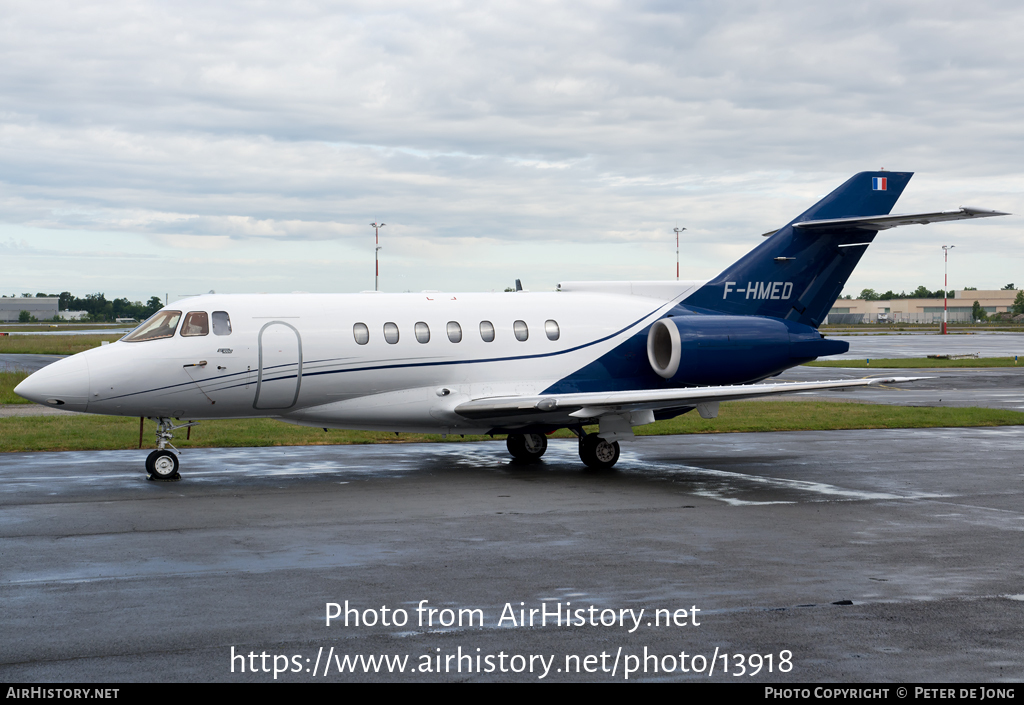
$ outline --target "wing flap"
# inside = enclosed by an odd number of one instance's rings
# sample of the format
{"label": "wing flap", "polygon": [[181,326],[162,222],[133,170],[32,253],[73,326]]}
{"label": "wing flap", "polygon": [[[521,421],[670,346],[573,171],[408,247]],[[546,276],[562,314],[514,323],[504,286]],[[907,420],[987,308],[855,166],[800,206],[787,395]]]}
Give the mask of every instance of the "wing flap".
{"label": "wing flap", "polygon": [[580,418],[595,418],[605,414],[663,409],[684,406],[710,405],[714,403],[817,390],[912,382],[928,377],[888,377],[866,379],[723,386],[657,390],[632,390],[628,391],[485,398],[465,402],[455,407],[454,413],[469,419],[492,419],[523,415],[530,416],[546,413],[554,413]]}

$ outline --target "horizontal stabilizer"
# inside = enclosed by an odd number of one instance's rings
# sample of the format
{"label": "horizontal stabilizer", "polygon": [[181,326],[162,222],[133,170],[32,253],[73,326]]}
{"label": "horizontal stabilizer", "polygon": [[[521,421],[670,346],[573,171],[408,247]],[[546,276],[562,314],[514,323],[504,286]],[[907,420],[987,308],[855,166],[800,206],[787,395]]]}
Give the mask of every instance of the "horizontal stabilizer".
{"label": "horizontal stabilizer", "polygon": [[956,210],[916,214],[841,218],[822,220],[814,220],[794,223],[793,227],[802,230],[834,229],[856,228],[877,231],[906,225],[921,224],[997,216],[1010,215],[1009,213],[984,209],[962,207]]}
{"label": "horizontal stabilizer", "polygon": [[492,419],[543,414],[567,415],[580,418],[579,410],[587,409],[586,417],[595,418],[607,413],[619,413],[631,411],[666,409],[792,393],[827,389],[913,382],[928,377],[890,377],[866,379],[722,386],[656,390],[638,390],[511,397],[498,397],[478,399],[460,404],[454,410],[457,415],[472,419]]}

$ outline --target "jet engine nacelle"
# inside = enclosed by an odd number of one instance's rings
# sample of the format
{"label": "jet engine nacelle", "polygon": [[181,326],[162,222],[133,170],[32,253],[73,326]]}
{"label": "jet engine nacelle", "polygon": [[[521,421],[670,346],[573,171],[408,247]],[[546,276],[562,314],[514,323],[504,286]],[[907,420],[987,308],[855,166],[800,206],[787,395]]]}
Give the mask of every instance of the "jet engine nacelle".
{"label": "jet engine nacelle", "polygon": [[850,346],[842,341],[826,340],[812,327],[776,318],[720,315],[689,315],[659,319],[649,329],[647,344],[648,359],[653,370],[663,378],[682,385],[737,384],[760,380],[816,357],[846,352]]}

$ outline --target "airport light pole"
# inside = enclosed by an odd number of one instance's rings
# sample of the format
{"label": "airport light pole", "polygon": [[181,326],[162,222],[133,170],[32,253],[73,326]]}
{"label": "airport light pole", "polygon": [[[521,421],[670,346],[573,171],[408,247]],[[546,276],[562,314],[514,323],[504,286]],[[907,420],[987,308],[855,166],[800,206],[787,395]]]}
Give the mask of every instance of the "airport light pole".
{"label": "airport light pole", "polygon": [[680,274],[679,269],[679,234],[687,229],[675,227],[674,230],[676,234],[676,251],[677,257],[676,278],[678,282]]}
{"label": "airport light pole", "polygon": [[948,245],[950,246],[942,246],[944,253],[944,305],[942,329],[941,334],[947,334],[948,306],[948,251],[956,246]]}
{"label": "airport light pole", "polygon": [[379,251],[381,247],[379,244],[379,228],[385,226],[385,223],[376,224],[375,222],[370,224],[375,230],[375,292],[378,291],[379,269]]}

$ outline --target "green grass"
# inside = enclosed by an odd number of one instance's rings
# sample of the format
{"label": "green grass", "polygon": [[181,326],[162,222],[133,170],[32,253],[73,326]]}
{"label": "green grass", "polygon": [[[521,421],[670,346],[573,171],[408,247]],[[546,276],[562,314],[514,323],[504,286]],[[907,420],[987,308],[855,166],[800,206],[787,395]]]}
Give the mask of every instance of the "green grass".
{"label": "green grass", "polygon": [[14,387],[27,377],[29,373],[23,372],[0,372],[0,404],[30,404],[31,402],[13,393]]}
{"label": "green grass", "polygon": [[[706,420],[693,413],[636,429],[639,435],[659,435],[772,431],[1024,425],[1024,413],[994,409],[933,407],[912,407],[808,401],[780,402],[723,402],[718,419]],[[0,452],[119,449],[138,448],[139,419],[85,415],[0,418]],[[442,442],[438,434],[403,434],[357,431],[329,431],[295,426],[268,419],[206,421],[192,429],[192,439],[187,441],[185,430],[177,432],[174,441],[177,447],[241,447],[419,442]],[[146,420],[142,447],[154,447],[154,423]],[[447,442],[483,440],[487,437],[449,435]],[[552,436],[556,438],[573,437],[563,429]]]}
{"label": "green grass", "polygon": [[1018,367],[1024,368],[1024,357],[1017,366],[1013,357],[962,359],[956,360],[925,358],[906,358],[870,359],[870,364],[865,360],[821,360],[805,363],[806,366],[817,367],[881,369],[886,368],[975,368]]}
{"label": "green grass", "polygon": [[987,426],[1024,425],[1024,412],[973,407],[916,407],[858,403],[811,401],[748,401],[723,403],[718,418],[707,420],[692,412],[678,418],[636,428],[637,435],[663,435],[697,433],[712,433],[889,428],[966,427]]}
{"label": "green grass", "polygon": [[[819,327],[822,332],[840,332],[844,331],[877,333],[882,335],[900,331],[931,331],[935,333],[941,333],[941,323],[914,323],[880,324],[870,323],[866,324],[826,324]],[[994,321],[981,324],[949,324],[947,329],[950,334],[972,334],[985,331],[1020,331],[1024,327],[1024,323],[1009,321]]]}
{"label": "green grass", "polygon": [[123,337],[124,333],[86,335],[16,335],[0,336],[0,353],[19,354],[36,354],[69,355],[100,346],[103,341],[113,342]]}
{"label": "green grass", "polygon": [[14,324],[0,325],[0,332],[9,332],[13,333],[61,330],[83,330],[110,329],[124,333],[132,329],[124,324],[106,323],[73,323],[63,322],[57,323],[43,322],[28,324]]}
{"label": "green grass", "polygon": [[[0,452],[31,451],[130,449],[139,447],[139,419],[133,418],[81,415],[0,418]],[[209,420],[192,429],[191,440],[186,440],[186,429],[175,432],[174,445],[180,448],[193,447],[246,447],[383,443],[394,442],[434,442],[443,440],[440,435],[416,434],[402,434],[397,440],[394,433],[355,431],[333,431],[297,426],[270,419]],[[147,419],[144,425],[143,448],[154,448],[155,423]],[[449,440],[462,441],[458,436],[449,436]],[[467,437],[466,440],[477,440],[481,437]]]}

